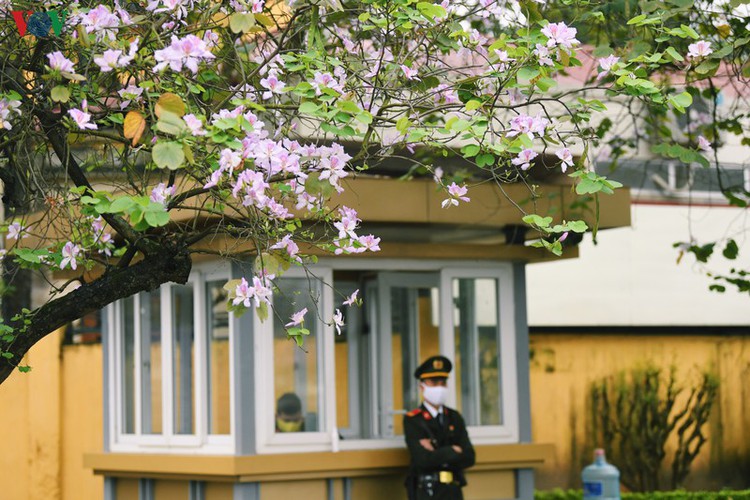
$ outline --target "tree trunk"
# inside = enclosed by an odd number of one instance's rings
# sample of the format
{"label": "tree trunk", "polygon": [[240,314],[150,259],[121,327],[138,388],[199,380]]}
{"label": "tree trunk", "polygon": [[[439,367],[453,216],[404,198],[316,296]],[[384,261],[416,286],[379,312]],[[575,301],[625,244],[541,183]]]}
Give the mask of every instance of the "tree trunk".
{"label": "tree trunk", "polygon": [[32,346],[53,331],[86,314],[102,308],[111,303],[139,292],[155,290],[164,283],[173,282],[183,284],[187,282],[192,266],[190,254],[186,248],[172,249],[164,248],[163,251],[148,255],[143,260],[123,269],[115,268],[94,281],[84,284],[66,295],[49,302],[35,310],[27,317],[30,321],[25,331],[21,330],[24,322],[10,323],[16,330],[17,337],[9,347],[3,348],[14,355],[10,360],[0,359],[0,384],[9,376]]}

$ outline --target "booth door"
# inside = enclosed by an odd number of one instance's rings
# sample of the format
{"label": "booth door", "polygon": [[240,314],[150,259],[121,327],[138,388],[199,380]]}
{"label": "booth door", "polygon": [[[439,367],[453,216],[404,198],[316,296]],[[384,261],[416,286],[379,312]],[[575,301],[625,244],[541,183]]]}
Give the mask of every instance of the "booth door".
{"label": "booth door", "polygon": [[424,358],[439,354],[440,350],[439,339],[440,302],[439,293],[440,277],[438,273],[413,273],[389,272],[379,274],[369,287],[369,297],[376,297],[375,306],[370,309],[370,324],[376,334],[371,336],[372,352],[377,353],[375,371],[378,387],[374,395],[377,418],[372,423],[373,433],[385,438],[403,435],[403,414],[419,405],[418,381],[412,375]]}

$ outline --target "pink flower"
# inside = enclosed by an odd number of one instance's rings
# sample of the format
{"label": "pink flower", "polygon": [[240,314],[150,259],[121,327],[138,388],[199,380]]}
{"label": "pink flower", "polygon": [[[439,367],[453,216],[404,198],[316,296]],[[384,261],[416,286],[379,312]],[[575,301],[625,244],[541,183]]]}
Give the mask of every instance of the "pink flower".
{"label": "pink flower", "polygon": [[17,100],[10,100],[4,97],[0,101],[0,128],[5,128],[3,129],[9,130],[12,128],[12,124],[10,123],[9,118],[12,112],[14,112],[19,115],[21,114],[19,109],[21,102]]}
{"label": "pink flower", "polygon": [[616,63],[617,64],[621,58],[611,55],[604,58],[599,58],[598,63],[599,67],[603,70],[597,75],[597,79],[601,79],[609,73]]}
{"label": "pink flower", "polygon": [[172,186],[168,187],[163,183],[159,183],[152,191],[150,196],[150,200],[155,203],[161,204],[166,207],[170,198],[176,194],[176,186]]}
{"label": "pink flower", "polygon": [[519,166],[523,170],[528,170],[531,166],[531,161],[538,156],[538,153],[530,149],[524,149],[519,153],[517,157],[512,160],[512,164]]}
{"label": "pink flower", "polygon": [[207,48],[206,42],[192,34],[180,39],[173,35],[170,46],[160,50],[155,51],[154,56],[158,64],[154,67],[154,71],[161,71],[168,65],[173,71],[178,72],[182,71],[183,66],[188,68],[193,74],[197,74],[198,70],[198,63],[216,58]]}
{"label": "pink flower", "polygon": [[81,250],[78,246],[73,244],[72,242],[68,241],[64,246],[61,252],[63,258],[60,264],[60,269],[65,269],[69,264],[72,270],[77,270],[77,263],[76,259],[79,254]]}
{"label": "pink flower", "polygon": [[285,324],[285,327],[290,327],[299,325],[304,322],[304,317],[308,310],[307,308],[303,308],[303,309],[299,311],[292,314],[290,318],[291,320],[290,322]]}
{"label": "pink flower", "polygon": [[134,101],[138,104],[142,100],[141,96],[143,92],[143,88],[137,87],[131,84],[127,87],[119,90],[118,93],[123,100],[120,104],[121,109],[125,109],[130,103]]}
{"label": "pink flower", "polygon": [[461,187],[454,182],[448,187],[448,193],[450,197],[442,202],[441,207],[444,208],[448,208],[451,206],[459,206],[459,200],[466,202],[470,202],[470,198],[466,196],[468,189],[465,185]]}
{"label": "pink flower", "polygon": [[698,147],[702,150],[708,152],[714,151],[713,150],[713,148],[710,142],[703,136],[701,135],[697,137],[698,143]]}
{"label": "pink flower", "polygon": [[187,126],[193,136],[204,136],[207,132],[203,129],[203,125],[201,120],[192,114],[188,114],[182,117]]}
{"label": "pink flower", "polygon": [[28,237],[28,234],[22,234],[26,228],[17,222],[9,224],[6,239],[11,240],[16,240]]}
{"label": "pink flower", "polygon": [[114,69],[127,67],[132,62],[138,49],[138,38],[130,44],[128,55],[124,55],[122,50],[106,50],[102,56],[94,57],[94,61],[100,68],[101,72],[108,72]]}
{"label": "pink flower", "polygon": [[339,238],[347,238],[345,237],[358,238],[354,231],[361,220],[358,218],[356,210],[343,206],[339,210],[341,217],[340,221],[333,223],[334,227],[339,230]]}
{"label": "pink flower", "polygon": [[336,308],[333,318],[333,323],[336,329],[338,335],[342,334],[341,333],[341,329],[344,325],[343,316],[340,310]]}
{"label": "pink flower", "polygon": [[287,234],[277,243],[270,247],[270,249],[285,249],[291,259],[301,263],[302,261],[298,255],[299,249],[298,245],[291,239],[291,235]]}
{"label": "pink flower", "polygon": [[244,277],[242,277],[240,282],[235,289],[235,297],[232,302],[235,306],[241,303],[245,307],[250,307],[250,301],[252,300],[254,293],[254,289],[253,291]]}
{"label": "pink flower", "polygon": [[358,297],[359,289],[356,289],[351,295],[347,297],[347,299],[343,301],[343,305],[350,306],[351,306],[358,303],[359,301]]}
{"label": "pink flower", "polygon": [[555,152],[556,156],[560,159],[562,163],[561,166],[562,172],[566,172],[568,167],[573,167],[574,163],[573,158],[571,151],[567,148],[561,148]]}
{"label": "pink flower", "polygon": [[379,242],[380,244],[381,239],[374,236],[370,234],[371,235],[360,236],[357,241],[361,244],[364,250],[368,250],[373,252],[380,251]]}
{"label": "pink flower", "polygon": [[570,49],[575,45],[581,43],[575,38],[577,31],[575,28],[568,27],[565,23],[562,22],[558,23],[551,23],[541,30],[542,34],[548,37],[547,47],[555,47],[559,46],[565,49]]}
{"label": "pink flower", "polygon": [[538,59],[540,64],[550,66],[554,66],[554,61],[551,59],[549,49],[545,46],[540,44],[536,44],[536,47],[533,53]]}
{"label": "pink flower", "polygon": [[693,58],[701,57],[705,57],[712,53],[711,43],[707,41],[701,40],[688,46],[688,57]]}
{"label": "pink flower", "polygon": [[120,18],[115,14],[105,5],[98,5],[96,8],[92,9],[81,18],[81,24],[87,33],[95,33],[98,41],[100,41],[106,36],[111,40],[115,40],[117,30],[115,29],[122,24]]}
{"label": "pink flower", "polygon": [[91,123],[91,115],[84,111],[77,109],[71,109],[67,112],[73,119],[78,127],[82,130],[91,129],[98,129],[98,127],[95,123]]}
{"label": "pink flower", "polygon": [[263,99],[270,99],[274,93],[279,94],[283,93],[285,83],[278,79],[277,71],[270,71],[268,77],[260,80],[260,84],[265,88],[269,90],[263,93]]}
{"label": "pink flower", "polygon": [[418,70],[414,70],[405,65],[401,64],[400,67],[405,76],[408,80],[413,80],[420,81],[420,78],[416,75],[418,75]]}
{"label": "pink flower", "polygon": [[513,137],[520,134],[526,134],[532,141],[536,135],[543,136],[549,123],[547,119],[543,118],[538,115],[533,118],[527,115],[518,115],[511,120],[510,126],[511,131],[507,133],[508,137]]}
{"label": "pink flower", "polygon": [[496,49],[495,53],[498,59],[497,63],[494,66],[495,69],[500,72],[506,72],[510,64],[514,59],[509,58],[507,51]]}
{"label": "pink flower", "polygon": [[49,61],[49,66],[52,70],[62,72],[74,73],[75,71],[73,63],[63,55],[60,51],[57,51],[52,53],[46,54]]}

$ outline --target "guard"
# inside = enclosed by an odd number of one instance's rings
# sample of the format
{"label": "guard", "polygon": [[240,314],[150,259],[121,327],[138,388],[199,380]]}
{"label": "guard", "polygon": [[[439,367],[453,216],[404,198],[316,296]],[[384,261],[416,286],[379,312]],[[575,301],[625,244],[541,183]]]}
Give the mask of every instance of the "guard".
{"label": "guard", "polygon": [[406,484],[409,500],[463,500],[462,488],[466,483],[463,470],[475,464],[475,453],[468,436],[463,418],[457,411],[444,406],[447,394],[447,379],[452,368],[450,360],[443,356],[432,356],[418,367],[414,374],[420,381],[419,387],[423,398],[423,405],[407,413],[404,418],[404,429],[405,439],[411,455],[411,462]]}

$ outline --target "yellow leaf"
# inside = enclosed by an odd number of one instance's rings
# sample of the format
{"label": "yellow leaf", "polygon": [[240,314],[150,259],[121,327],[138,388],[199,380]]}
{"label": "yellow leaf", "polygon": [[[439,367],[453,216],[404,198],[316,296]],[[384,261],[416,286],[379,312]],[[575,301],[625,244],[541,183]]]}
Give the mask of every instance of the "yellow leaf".
{"label": "yellow leaf", "polygon": [[141,113],[137,111],[129,111],[124,120],[124,136],[129,139],[132,139],[132,145],[135,146],[139,141],[145,129],[146,123],[145,119]]}
{"label": "yellow leaf", "polygon": [[158,100],[155,109],[155,113],[157,117],[161,117],[162,112],[166,111],[174,114],[180,117],[184,116],[186,108],[185,109],[185,104],[181,98],[175,94],[167,92],[161,95]]}

